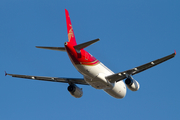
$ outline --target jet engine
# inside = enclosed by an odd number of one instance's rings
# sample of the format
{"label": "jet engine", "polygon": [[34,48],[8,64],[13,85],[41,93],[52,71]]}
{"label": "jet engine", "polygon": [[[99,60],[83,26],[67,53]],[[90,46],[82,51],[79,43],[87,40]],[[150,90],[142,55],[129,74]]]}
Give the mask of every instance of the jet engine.
{"label": "jet engine", "polygon": [[82,88],[77,87],[75,84],[70,84],[72,85],[69,85],[67,89],[73,97],[78,98],[82,97],[83,93]]}
{"label": "jet engine", "polygon": [[127,86],[131,91],[135,91],[139,90],[140,86],[138,82],[131,77],[128,77],[125,81],[125,82]]}

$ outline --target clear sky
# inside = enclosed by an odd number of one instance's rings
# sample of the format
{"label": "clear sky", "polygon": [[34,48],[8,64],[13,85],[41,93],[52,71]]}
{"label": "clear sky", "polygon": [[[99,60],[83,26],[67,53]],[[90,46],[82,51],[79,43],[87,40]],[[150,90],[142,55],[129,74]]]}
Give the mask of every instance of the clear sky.
{"label": "clear sky", "polygon": [[[1,42],[0,47],[0,74],[0,120],[67,120],[82,119],[87,120],[116,119],[127,120],[131,119],[146,120],[158,120],[162,119],[167,120],[180,119],[180,87],[179,89],[180,81],[179,75],[180,59],[180,0],[174,0],[110,0],[106,1],[88,0],[90,1],[82,0],[28,0],[0,0],[0,38]],[[82,98],[78,99],[71,96],[67,90],[68,84],[30,80],[10,77],[11,76],[4,76],[4,70],[9,73],[42,76],[67,77],[82,78],[82,74],[78,73],[71,63],[66,52],[38,49],[34,46],[55,46],[60,47],[64,45],[64,42],[68,40],[65,17],[65,8],[69,11],[77,42],[81,43],[98,38],[101,40],[85,49],[116,73],[132,68],[173,53],[174,49],[178,52],[176,57],[168,61],[148,70],[134,76],[133,77],[140,83],[140,87],[139,91],[135,92],[128,90],[125,98],[121,99],[116,99],[110,96],[101,90],[97,90],[89,86],[78,85],[83,88],[84,94]]]}

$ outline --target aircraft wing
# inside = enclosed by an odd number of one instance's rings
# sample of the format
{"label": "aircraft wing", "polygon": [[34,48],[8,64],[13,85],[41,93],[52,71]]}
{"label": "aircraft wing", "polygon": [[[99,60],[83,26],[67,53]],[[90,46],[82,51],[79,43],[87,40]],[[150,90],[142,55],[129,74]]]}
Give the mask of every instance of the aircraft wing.
{"label": "aircraft wing", "polygon": [[22,78],[30,79],[37,80],[49,81],[56,82],[70,83],[79,84],[85,85],[89,85],[84,79],[72,78],[63,78],[53,77],[49,77],[35,76],[25,75],[11,74],[6,73],[5,75],[8,75],[13,77]]}
{"label": "aircraft wing", "polygon": [[133,68],[132,69],[117,73],[106,77],[107,80],[112,83],[116,81],[122,80],[128,77],[126,76],[129,75],[134,75],[148,69],[157,65],[168,60],[172,58],[176,55],[176,50],[174,53],[164,57],[150,62],[140,66]]}

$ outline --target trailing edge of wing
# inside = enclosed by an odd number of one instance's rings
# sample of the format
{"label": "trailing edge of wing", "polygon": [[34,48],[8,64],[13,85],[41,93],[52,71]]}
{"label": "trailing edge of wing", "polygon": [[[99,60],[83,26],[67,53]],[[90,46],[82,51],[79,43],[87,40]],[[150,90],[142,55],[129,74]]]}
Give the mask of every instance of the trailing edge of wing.
{"label": "trailing edge of wing", "polygon": [[117,73],[106,77],[107,80],[111,82],[113,82],[125,79],[127,76],[128,75],[134,75],[148,69],[157,65],[168,60],[172,58],[176,55],[176,50],[175,53],[169,55],[164,57],[150,62],[140,66],[133,68],[132,69]]}
{"label": "trailing edge of wing", "polygon": [[80,84],[85,85],[89,85],[85,80],[80,78],[81,79],[77,78],[63,78],[53,77],[49,77],[35,76],[25,75],[11,74],[5,73],[5,75],[8,75],[13,77],[22,78],[30,79],[37,80],[49,81],[54,82],[70,83]]}
{"label": "trailing edge of wing", "polygon": [[64,47],[48,47],[40,46],[36,46],[36,48],[39,48],[52,50],[62,51],[66,51]]}

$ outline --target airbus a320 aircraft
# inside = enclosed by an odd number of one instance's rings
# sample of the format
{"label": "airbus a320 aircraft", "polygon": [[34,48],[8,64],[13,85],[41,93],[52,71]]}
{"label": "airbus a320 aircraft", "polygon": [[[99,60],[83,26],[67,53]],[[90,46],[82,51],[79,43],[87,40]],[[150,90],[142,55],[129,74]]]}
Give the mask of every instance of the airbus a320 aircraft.
{"label": "airbus a320 aircraft", "polygon": [[132,91],[136,91],[138,90],[140,86],[138,82],[132,78],[132,76],[145,70],[155,66],[163,62],[172,58],[176,55],[176,51],[173,53],[169,55],[159,59],[152,61],[148,63],[122,72],[116,73],[113,72],[109,69],[102,63],[86,51],[83,49],[98,41],[100,40],[98,39],[97,39],[87,42],[81,44],[77,44],[76,41],[69,14],[67,10],[65,9],[66,20],[67,26],[68,40],[69,41],[64,43],[64,47],[46,47],[36,46],[38,48],[62,51],[68,52],[67,53],[72,63],[77,70],[83,75],[82,79],[73,78],[69,78],[47,77],[36,76],[22,75],[4,73],[13,77],[32,79],[36,80],[40,80],[58,82],[68,83],[69,85],[67,89],[73,97],[78,98],[82,97],[83,93],[82,88],[80,88],[75,84],[90,85],[96,89],[101,89],[103,90],[110,95],[115,98],[124,98],[126,94],[126,86]]}

